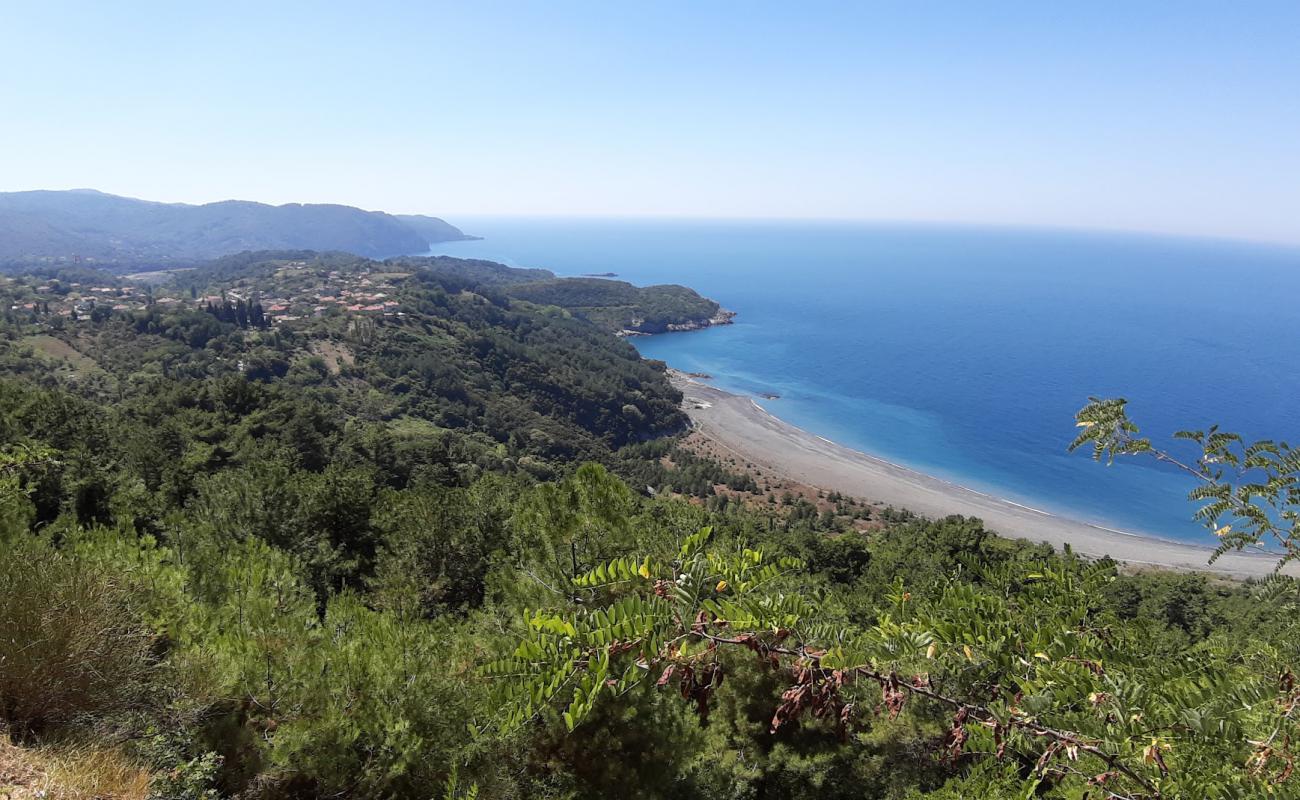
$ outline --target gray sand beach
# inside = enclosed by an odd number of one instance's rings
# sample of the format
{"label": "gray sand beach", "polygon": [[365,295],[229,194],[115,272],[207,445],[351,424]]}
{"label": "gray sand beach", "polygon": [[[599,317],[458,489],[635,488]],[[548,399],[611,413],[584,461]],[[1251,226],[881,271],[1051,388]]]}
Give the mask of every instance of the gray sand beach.
{"label": "gray sand beach", "polygon": [[685,395],[684,406],[695,428],[723,448],[769,472],[794,481],[868,500],[882,502],[932,518],[956,514],[981,518],[989,528],[1005,536],[1046,542],[1058,548],[1068,544],[1078,553],[1093,557],[1106,555],[1131,565],[1216,572],[1237,577],[1258,577],[1273,573],[1278,558],[1262,553],[1230,553],[1209,565],[1210,548],[1121,532],[1058,516],[960,486],[840,445],[786,423],[766,411],[754,398],[732,394],[673,370],[672,380]]}

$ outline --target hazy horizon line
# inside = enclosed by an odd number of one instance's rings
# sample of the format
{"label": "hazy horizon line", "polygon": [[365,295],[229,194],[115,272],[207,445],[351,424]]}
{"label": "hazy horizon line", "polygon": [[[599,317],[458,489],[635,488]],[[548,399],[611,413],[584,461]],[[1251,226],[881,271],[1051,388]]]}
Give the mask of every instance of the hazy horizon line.
{"label": "hazy horizon line", "polygon": [[61,188],[5,189],[0,193],[47,192],[91,192],[126,199],[170,205],[202,206],[227,202],[250,202],[275,207],[289,205],[338,205],[394,215],[419,215],[437,217],[457,226],[456,219],[573,219],[594,220],[759,223],[815,223],[997,229],[1085,234],[1120,235],[1154,238],[1196,240],[1300,250],[1300,235],[1295,239],[1258,238],[1245,235],[1199,233],[1163,228],[1150,228],[1086,224],[1021,222],[903,217],[818,216],[784,215],[731,215],[725,214],[693,215],[664,212],[609,213],[589,212],[449,211],[418,211],[372,208],[342,201],[318,200],[278,202],[241,197],[228,197],[210,200],[157,200],[84,186]]}
{"label": "hazy horizon line", "polygon": [[[436,215],[455,225],[457,219],[585,220],[760,223],[821,223],[851,225],[908,226],[946,228],[992,229],[1106,235],[1121,235],[1145,238],[1195,240],[1287,249],[1300,249],[1300,238],[1289,240],[1257,238],[1242,235],[1194,233],[1164,229],[1079,224],[957,220],[921,218],[753,215],[749,216],[709,215],[686,215],[663,213],[610,214],[575,212],[436,212]],[[428,212],[385,212],[403,214]]]}

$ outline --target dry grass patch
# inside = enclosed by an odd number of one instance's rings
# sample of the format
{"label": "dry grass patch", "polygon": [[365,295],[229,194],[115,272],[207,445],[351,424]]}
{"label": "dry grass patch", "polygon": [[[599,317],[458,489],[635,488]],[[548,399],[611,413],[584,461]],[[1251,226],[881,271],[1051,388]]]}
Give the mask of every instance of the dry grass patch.
{"label": "dry grass patch", "polygon": [[28,748],[14,745],[6,734],[0,734],[0,800],[146,800],[152,778],[149,771],[128,757],[120,749],[91,745],[63,745]]}
{"label": "dry grass patch", "polygon": [[326,367],[331,374],[339,374],[343,365],[352,366],[355,362],[355,354],[345,345],[328,341],[313,342],[310,351],[319,356],[324,360]]}
{"label": "dry grass patch", "polygon": [[79,373],[86,373],[100,370],[99,366],[95,360],[82,353],[66,342],[53,336],[41,334],[27,337],[23,341],[27,344],[31,345],[38,355],[67,364],[70,368]]}

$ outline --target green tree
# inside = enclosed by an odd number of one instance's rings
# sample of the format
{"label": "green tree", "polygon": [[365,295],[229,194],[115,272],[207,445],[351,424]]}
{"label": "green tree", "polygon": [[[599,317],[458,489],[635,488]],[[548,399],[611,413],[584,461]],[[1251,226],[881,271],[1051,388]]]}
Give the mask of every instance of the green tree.
{"label": "green tree", "polygon": [[825,600],[800,588],[798,561],[769,559],[761,550],[710,547],[710,529],[686,537],[677,552],[617,558],[573,579],[576,595],[568,606],[528,612],[527,632],[511,655],[484,667],[499,678],[499,698],[507,712],[499,722],[506,730],[553,714],[574,730],[602,703],[648,687],[676,690],[706,720],[738,651],[766,666],[787,685],[771,714],[770,730],[808,723],[849,732],[865,718],[948,719],[936,754],[956,766],[1000,759],[1017,766],[1016,791],[1072,797],[1088,789],[1112,798],[1259,796],[1290,774],[1289,739],[1299,733],[1291,714],[1300,702],[1284,653],[1261,649],[1237,659],[1220,647],[1187,652],[1166,661],[1145,658],[1142,631],[1128,626],[1095,602],[1115,576],[1112,564],[1088,564],[1074,557],[987,565],[976,583],[952,580],[931,593],[914,593],[899,580],[877,622],[863,630],[846,623]]}

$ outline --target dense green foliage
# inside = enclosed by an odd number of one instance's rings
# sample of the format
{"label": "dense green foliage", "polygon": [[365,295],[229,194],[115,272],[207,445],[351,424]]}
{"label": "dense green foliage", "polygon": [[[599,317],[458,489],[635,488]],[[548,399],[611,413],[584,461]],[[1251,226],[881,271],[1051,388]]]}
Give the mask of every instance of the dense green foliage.
{"label": "dense green foliage", "polygon": [[[1291,772],[1290,738],[1298,731],[1291,717],[1300,697],[1291,675],[1297,622],[1273,622],[1270,636],[1246,637],[1213,631],[1194,595],[1162,603],[1167,586],[1116,580],[1113,566],[1016,550],[1003,555],[972,547],[941,580],[910,582],[911,570],[895,570],[887,592],[863,608],[860,598],[810,586],[805,563],[728,540],[709,548],[710,528],[684,538],[677,552],[663,549],[625,555],[575,578],[572,603],[527,615],[529,630],[509,657],[487,664],[486,673],[497,677],[505,731],[553,713],[572,731],[601,704],[670,686],[690,703],[705,724],[727,678],[765,671],[784,690],[773,706],[769,733],[796,727],[862,740],[883,722],[906,722],[905,730],[929,733],[934,767],[979,766],[944,788],[957,796],[1049,793],[1070,798],[1091,791],[1110,797],[1250,797],[1274,793]],[[1252,597],[1282,613],[1295,603],[1296,587],[1289,581],[1264,585]],[[1187,577],[1178,589],[1205,592],[1203,582]],[[1242,607],[1252,593],[1225,592]],[[858,785],[844,796],[862,796]]]}
{"label": "dense green foliage", "polygon": [[[554,307],[524,302],[462,274],[310,253],[231,259],[128,308],[63,318],[35,307],[10,315],[0,333],[0,721],[20,741],[86,737],[121,742],[155,770],[157,797],[576,798],[1260,797],[1294,795],[1291,771],[1299,590],[1288,577],[1241,585],[1190,574],[1135,575],[991,534],[976,520],[890,514],[866,536],[805,501],[727,503],[727,490],[754,491],[754,479],[679,449],[668,437],[682,422],[664,371],[600,328]],[[364,281],[396,305],[368,314],[331,307],[319,315],[243,328],[205,310],[203,294],[224,291],[251,299],[308,290],[351,291]],[[44,276],[2,286],[13,300],[58,295]]]}
{"label": "dense green foliage", "polygon": [[[253,439],[266,434],[286,439],[300,462],[322,464],[324,442],[349,419],[354,437],[378,437],[374,445],[421,452],[427,461],[432,450],[473,450],[479,458],[546,475],[576,459],[610,460],[613,449],[681,429],[680,394],[668,384],[662,365],[643,361],[631,346],[565,314],[516,304],[485,289],[427,271],[406,276],[392,293],[394,314],[362,316],[332,306],[325,315],[265,328],[245,327],[198,300],[168,304],[158,301],[133,310],[100,314],[75,322],[33,310],[18,317],[0,333],[0,368],[46,386],[74,384],[83,396],[115,400],[128,409],[138,398],[147,400],[153,420],[193,431],[194,424],[178,424],[177,416],[213,413],[240,416]],[[227,286],[271,294],[292,280],[311,281],[319,273],[366,269],[373,263],[339,255],[284,277],[277,275],[282,260],[223,259],[207,271],[216,276],[240,275]],[[220,452],[239,450],[240,442],[208,442]],[[6,288],[16,300],[25,287],[12,281]]]}
{"label": "dense green foliage", "polygon": [[259,288],[268,292],[307,287],[285,268],[287,264],[306,263],[317,270],[350,271],[368,269],[381,274],[404,275],[412,273],[434,276],[445,287],[470,288],[502,305],[509,299],[522,300],[534,305],[559,307],[610,331],[655,333],[706,325],[720,313],[719,304],[683,286],[669,285],[638,287],[626,282],[594,278],[558,278],[547,270],[510,267],[490,261],[439,256],[390,258],[381,263],[370,262],[345,253],[316,253],[309,251],[244,252],[220,258],[177,276],[178,283],[200,290],[224,284]]}

